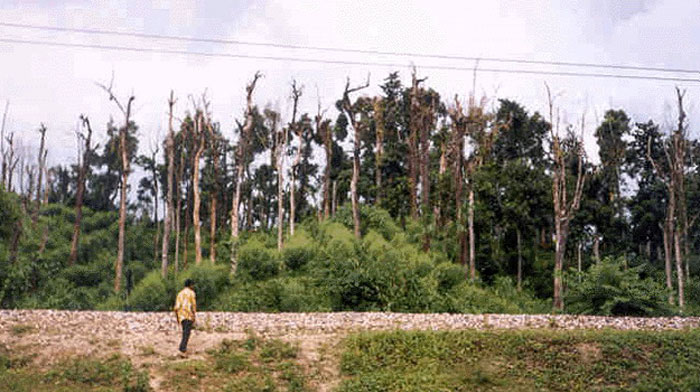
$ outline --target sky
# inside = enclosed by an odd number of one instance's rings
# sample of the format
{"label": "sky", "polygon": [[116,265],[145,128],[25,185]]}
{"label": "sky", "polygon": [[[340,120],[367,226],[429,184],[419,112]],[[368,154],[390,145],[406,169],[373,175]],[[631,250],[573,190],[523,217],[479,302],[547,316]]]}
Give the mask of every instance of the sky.
{"label": "sky", "polygon": [[[83,0],[1,0],[0,22],[298,45],[476,57],[617,64],[700,70],[700,0],[597,0],[405,1],[337,1],[283,0],[249,1],[164,0],[91,1]],[[205,90],[211,101],[214,120],[221,122],[225,136],[233,138],[235,119],[241,119],[245,103],[245,85],[258,69],[265,75],[254,92],[257,105],[277,108],[288,118],[290,114],[289,89],[293,78],[303,85],[302,109],[315,113],[318,102],[333,116],[334,101],[341,96],[347,78],[359,85],[370,73],[371,87],[363,92],[373,95],[390,71],[399,71],[404,82],[409,83],[412,64],[449,103],[456,94],[465,98],[472,88],[474,61],[417,58],[258,47],[40,31],[0,26],[0,38],[89,44],[129,46],[188,51],[313,58],[367,62],[390,62],[401,67],[334,65],[279,61],[39,46],[0,42],[0,104],[10,101],[6,130],[17,134],[28,149],[35,149],[40,122],[47,125],[50,165],[75,163],[75,131],[80,113],[89,116],[99,142],[105,143],[105,125],[110,118],[121,119],[118,109],[95,83],[113,84],[116,95],[124,100],[132,93],[135,97],[133,118],[139,126],[140,152],[146,154],[167,132],[167,98],[172,88],[177,98],[176,116],[181,117],[191,108],[190,96],[200,97]],[[544,82],[551,87],[564,120],[576,124],[585,113],[587,128],[583,131],[590,160],[598,161],[593,132],[606,109],[625,109],[635,122],[651,120],[671,126],[674,116],[675,85],[686,89],[691,134],[698,137],[700,83],[528,75],[476,72],[476,91],[495,106],[500,98],[516,99],[531,112],[548,110]],[[478,67],[597,72],[590,69],[497,64],[481,60]],[[467,68],[460,71],[421,68],[427,65],[446,65]],[[700,79],[699,72],[692,74],[665,74]]]}

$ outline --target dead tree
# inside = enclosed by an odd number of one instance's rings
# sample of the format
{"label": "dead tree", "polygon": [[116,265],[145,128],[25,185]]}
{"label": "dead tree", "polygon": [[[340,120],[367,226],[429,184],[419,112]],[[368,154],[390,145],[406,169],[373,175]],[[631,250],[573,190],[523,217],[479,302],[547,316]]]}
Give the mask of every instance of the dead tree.
{"label": "dead tree", "polygon": [[279,114],[271,109],[267,114],[270,130],[273,136],[273,164],[277,172],[277,205],[278,209],[277,222],[277,249],[281,252],[283,245],[284,219],[284,162],[283,160],[284,156],[283,152],[286,148],[287,142],[287,128],[281,127],[278,131],[279,123]]}
{"label": "dead tree", "polygon": [[316,123],[316,132],[321,141],[324,150],[325,160],[323,183],[323,212],[322,216],[324,220],[330,218],[331,208],[330,182],[331,178],[332,147],[332,130],[330,126],[330,119],[323,120],[324,112],[321,111],[321,105],[319,100],[317,115],[315,119]]}
{"label": "dead tree", "polygon": [[[684,109],[683,102],[685,92],[676,87],[679,114],[677,127],[670,136],[669,141],[664,143],[663,149],[666,160],[666,167],[661,167],[653,158],[651,154],[651,140],[648,140],[647,149],[647,156],[658,177],[667,188],[668,198],[663,230],[665,267],[667,288],[673,290],[672,275],[672,259],[675,260],[677,280],[678,305],[682,310],[685,304],[684,297],[685,282],[684,275],[684,260],[687,256],[684,251],[683,243],[686,239],[688,225],[684,184],[685,170],[685,157],[687,146],[687,135],[686,114]],[[673,298],[670,294],[669,303],[673,304]]]}
{"label": "dead tree", "polygon": [[366,84],[350,88],[350,78],[347,79],[342,101],[341,100],[342,107],[354,131],[353,150],[353,169],[351,183],[351,199],[354,228],[354,234],[357,239],[361,239],[360,225],[359,208],[357,186],[359,179],[359,172],[360,164],[359,157],[362,127],[357,120],[355,114],[355,110],[350,99],[350,94],[369,87],[370,80],[368,75]]}
{"label": "dead tree", "polygon": [[42,184],[44,171],[46,163],[47,155],[48,151],[45,147],[45,138],[47,130],[46,126],[42,123],[40,126],[39,130],[38,130],[41,136],[40,141],[40,145],[38,157],[38,165],[36,193],[36,208],[33,217],[33,223],[36,224],[38,217],[38,213],[41,205],[42,195]]}
{"label": "dead tree", "polygon": [[421,115],[420,117],[421,106],[420,102],[421,98],[421,90],[419,86],[427,78],[417,79],[415,67],[412,74],[412,86],[410,92],[410,112],[408,146],[408,160],[409,176],[408,180],[410,196],[410,214],[413,219],[418,219],[418,204],[417,193],[420,164],[420,147],[419,142],[421,123]]}
{"label": "dead tree", "polygon": [[109,87],[98,84],[109,96],[109,100],[114,102],[124,117],[124,126],[119,129],[119,148],[122,164],[122,174],[120,192],[119,231],[117,257],[115,263],[115,277],[114,288],[115,292],[119,292],[121,288],[121,279],[124,255],[124,242],[125,234],[126,212],[128,178],[130,170],[130,165],[127,148],[127,135],[130,125],[131,107],[135,98],[132,94],[128,97],[125,105],[115,96],[112,90],[112,82]]}
{"label": "dead tree", "polygon": [[247,152],[247,142],[254,125],[253,103],[252,97],[257,81],[263,75],[259,72],[256,72],[252,80],[246,87],[246,119],[241,131],[238,143],[236,165],[236,180],[235,191],[232,202],[231,217],[231,238],[232,242],[231,257],[231,261],[232,273],[235,273],[237,268],[236,249],[235,249],[239,234],[239,208],[241,192],[241,187],[246,164],[245,160]]}
{"label": "dead tree", "polygon": [[[559,138],[559,119],[557,115],[556,126],[554,120],[554,105],[549,86],[545,85],[547,90],[550,120],[550,128],[552,141],[551,150],[554,165],[552,171],[552,191],[554,211],[555,239],[554,294],[554,300],[553,305],[555,310],[562,311],[564,307],[563,298],[563,287],[562,280],[564,259],[571,221],[580,204],[585,178],[583,163],[584,157],[583,144],[582,140],[576,145],[577,165],[576,181],[572,201],[568,199],[570,192],[567,185],[567,174],[566,155]],[[583,134],[585,123],[582,115],[581,131]]]}
{"label": "dead tree", "polygon": [[15,143],[14,132],[10,132],[6,138],[9,147],[9,151],[6,151],[7,161],[7,175],[6,190],[13,193],[13,175],[20,160],[21,156],[16,156]]}
{"label": "dead tree", "polygon": [[204,151],[206,139],[205,134],[204,113],[208,111],[208,104],[203,96],[201,110],[196,104],[194,108],[195,112],[194,121],[194,133],[195,153],[193,157],[192,174],[192,188],[194,195],[193,214],[192,216],[194,228],[195,256],[195,265],[200,265],[202,261],[201,236],[201,221],[200,217],[201,197],[199,186],[200,180],[200,163],[201,157]]}
{"label": "dead tree", "polygon": [[290,210],[289,219],[290,237],[294,235],[295,228],[296,208],[295,191],[296,171],[301,160],[302,155],[303,137],[303,127],[296,123],[296,117],[299,98],[301,97],[303,87],[298,87],[295,80],[294,82],[293,80],[291,98],[293,103],[292,118],[289,127],[298,140],[298,144],[295,159],[290,169]]}
{"label": "dead tree", "polygon": [[450,109],[449,113],[451,120],[451,131],[449,143],[449,152],[453,179],[453,183],[455,195],[455,205],[456,217],[455,222],[458,228],[459,248],[459,260],[461,265],[467,270],[467,239],[464,222],[462,216],[462,210],[464,203],[463,196],[465,160],[464,156],[465,138],[467,131],[468,119],[457,96],[455,96],[455,106]]}
{"label": "dead tree", "polygon": [[152,163],[151,170],[151,174],[153,186],[154,211],[154,215],[153,219],[156,225],[156,233],[154,236],[154,246],[153,250],[154,254],[154,263],[158,258],[158,242],[160,238],[160,221],[158,213],[159,209],[159,199],[160,195],[159,191],[158,180],[157,155],[159,151],[157,144],[155,148],[151,147],[151,159]]}
{"label": "dead tree", "polygon": [[213,161],[213,187],[210,198],[210,239],[209,254],[210,262],[214,265],[216,258],[216,237],[217,215],[217,209],[219,189],[219,137],[215,130],[211,120],[211,116],[207,113],[206,122],[206,126],[209,132],[210,141],[209,145]]}
{"label": "dead tree", "polygon": [[[180,241],[182,225],[181,226],[182,206],[182,183],[184,174],[185,158],[185,136],[183,132],[182,137],[181,147],[178,151],[179,153],[179,163],[176,175],[176,198],[177,198],[175,214],[176,242],[175,240],[175,265],[174,267],[176,275],[179,269],[180,251]],[[183,128],[186,133],[186,126]]]}
{"label": "dead tree", "polygon": [[82,150],[82,157],[79,156],[79,169],[75,208],[76,214],[73,231],[69,261],[69,265],[74,265],[77,259],[79,239],[81,230],[82,212],[83,201],[85,189],[85,181],[89,164],[89,158],[95,147],[92,147],[91,143],[92,131],[89,119],[86,115],[81,115],[80,120],[87,133],[77,132],[78,141],[84,141],[84,146]]}
{"label": "dead tree", "polygon": [[9,101],[6,101],[2,122],[0,126],[0,157],[2,161],[1,167],[2,171],[1,183],[0,184],[7,189],[7,181],[6,183],[8,165],[6,153],[5,148],[5,130],[6,120],[7,114],[9,110]]}
{"label": "dead tree", "polygon": [[375,141],[376,145],[375,162],[375,184],[376,190],[375,203],[376,207],[381,205],[382,197],[382,167],[384,151],[383,143],[385,132],[384,109],[383,98],[375,98],[373,102],[375,129]]}
{"label": "dead tree", "polygon": [[176,101],[174,98],[174,93],[171,89],[170,97],[168,101],[169,111],[168,135],[166,139],[166,152],[168,161],[167,184],[167,189],[166,212],[164,220],[164,228],[162,242],[161,274],[164,279],[167,275],[170,234],[174,215],[173,206],[173,196],[174,158],[174,150],[175,138],[173,126],[173,108]]}

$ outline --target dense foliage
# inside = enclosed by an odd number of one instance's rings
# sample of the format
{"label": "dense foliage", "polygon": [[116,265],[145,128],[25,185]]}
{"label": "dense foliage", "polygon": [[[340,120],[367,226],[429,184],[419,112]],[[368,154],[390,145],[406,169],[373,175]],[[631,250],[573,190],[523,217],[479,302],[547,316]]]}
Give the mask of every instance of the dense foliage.
{"label": "dense foliage", "polygon": [[[107,142],[82,146],[79,164],[36,168],[34,157],[4,147],[0,210],[0,306],[30,308],[167,310],[186,277],[197,279],[200,309],[253,311],[546,312],[557,287],[559,261],[569,270],[563,289],[567,312],[618,315],[690,314],[700,311],[697,217],[700,213],[699,147],[681,114],[676,128],[665,129],[647,119],[632,119],[621,109],[609,109],[594,130],[601,163],[581,157],[580,128],[528,110],[514,100],[446,100],[414,74],[409,86],[394,72],[380,83],[381,93],[370,97],[348,87],[336,106],[337,118],[298,112],[285,124],[281,113],[254,105],[252,83],[244,118],[232,132],[210,118],[206,96],[184,115],[164,144],[162,160],[154,148],[149,155],[139,155],[139,127],[132,121],[121,128],[111,120],[103,133]],[[116,274],[119,198],[124,159],[131,165],[129,184],[138,184],[127,204],[122,274]],[[173,213],[166,247],[162,247],[166,222],[163,211],[168,200]],[[564,208],[556,214],[552,188],[563,192]],[[303,89],[294,84],[293,99],[304,99]],[[170,191],[168,160],[173,157],[173,182]],[[572,189],[578,178],[584,178],[579,196]],[[17,155],[21,171],[5,161]],[[85,179],[84,194],[79,197],[80,179]],[[83,120],[82,141],[90,124]],[[239,226],[232,230],[234,212]]]}

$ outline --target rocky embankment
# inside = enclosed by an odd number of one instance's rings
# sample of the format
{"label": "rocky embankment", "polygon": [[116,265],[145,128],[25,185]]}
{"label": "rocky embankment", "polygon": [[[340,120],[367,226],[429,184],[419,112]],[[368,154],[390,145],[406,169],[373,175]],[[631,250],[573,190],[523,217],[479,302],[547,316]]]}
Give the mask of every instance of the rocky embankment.
{"label": "rocky embankment", "polygon": [[[607,328],[623,330],[662,330],[696,328],[700,327],[700,317],[671,317],[649,318],[566,315],[440,314],[420,314],[364,312],[311,313],[256,313],[200,312],[198,316],[198,328],[203,331],[226,332],[245,332],[251,330],[261,334],[278,335],[290,332],[328,333],[401,329],[406,330],[510,329],[533,329],[546,328],[569,329],[600,329]],[[0,333],[6,333],[15,325],[26,325],[38,331],[53,332],[64,330],[73,334],[106,332],[120,334],[131,333],[176,331],[177,327],[172,312],[119,312],[32,310],[0,310]]]}

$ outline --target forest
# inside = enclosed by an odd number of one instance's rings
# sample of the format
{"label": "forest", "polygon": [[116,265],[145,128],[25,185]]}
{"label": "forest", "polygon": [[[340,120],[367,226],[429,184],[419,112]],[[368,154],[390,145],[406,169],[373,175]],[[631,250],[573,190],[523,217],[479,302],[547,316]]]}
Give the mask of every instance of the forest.
{"label": "forest", "polygon": [[[551,313],[651,316],[700,314],[699,246],[700,184],[700,144],[690,137],[685,90],[664,90],[674,102],[672,122],[630,117],[622,108],[609,108],[594,124],[566,119],[548,85],[542,86],[547,112],[531,111],[515,100],[470,95],[445,98],[429,86],[429,80],[414,70],[408,83],[395,71],[379,81],[380,94],[367,96],[371,81],[348,80],[331,108],[302,113],[300,102],[317,99],[297,80],[281,96],[290,102],[290,114],[255,100],[255,88],[266,81],[261,73],[254,74],[245,88],[246,106],[233,109],[235,125],[212,119],[208,95],[190,96],[163,95],[163,108],[170,114],[165,138],[145,154],[138,124],[131,119],[134,96],[117,96],[112,86],[97,85],[115,115],[108,124],[92,124],[89,113],[75,113],[82,126],[76,132],[76,162],[48,167],[47,158],[53,130],[41,123],[36,130],[9,130],[2,123],[2,183],[0,187],[0,308],[168,311],[185,277],[196,280],[200,310],[286,312],[353,311],[483,313]],[[587,157],[582,135],[593,134],[600,158]],[[37,152],[19,149],[22,140],[41,140]],[[187,110],[174,112],[177,102]]]}

